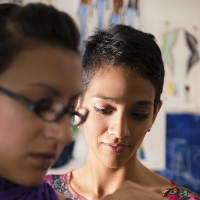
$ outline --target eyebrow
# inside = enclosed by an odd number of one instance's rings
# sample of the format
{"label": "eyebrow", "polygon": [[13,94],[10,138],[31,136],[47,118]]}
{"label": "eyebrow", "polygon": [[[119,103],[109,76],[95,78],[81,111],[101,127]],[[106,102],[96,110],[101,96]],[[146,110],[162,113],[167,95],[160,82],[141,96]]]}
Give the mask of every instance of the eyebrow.
{"label": "eyebrow", "polygon": [[60,94],[57,90],[52,87],[51,86],[44,83],[28,83],[29,86],[37,87],[37,86],[46,88],[47,89],[51,91],[55,96],[59,96]]}
{"label": "eyebrow", "polygon": [[[110,101],[114,103],[117,103],[117,100],[114,98],[102,95],[98,95],[98,94],[91,97],[100,98],[101,99]],[[136,105],[141,106],[144,105],[150,105],[154,106],[154,103],[150,101],[146,100],[148,101],[145,100],[141,100],[143,101],[139,101],[133,104]]]}
{"label": "eyebrow", "polygon": [[99,94],[93,96],[91,97],[100,98],[101,99],[110,101],[116,103],[117,102],[115,98],[110,97],[102,95],[97,95]]}
{"label": "eyebrow", "polygon": [[154,103],[150,101],[139,101],[134,105],[140,105],[138,106],[143,105],[150,105],[154,106]]}

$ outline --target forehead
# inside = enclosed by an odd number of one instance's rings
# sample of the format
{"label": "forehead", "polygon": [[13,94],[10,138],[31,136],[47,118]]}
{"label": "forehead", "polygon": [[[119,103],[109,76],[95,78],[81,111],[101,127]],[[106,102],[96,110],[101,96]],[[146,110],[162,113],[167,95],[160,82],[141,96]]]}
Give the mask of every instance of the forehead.
{"label": "forehead", "polygon": [[60,92],[70,91],[71,92],[80,92],[81,79],[82,75],[82,69],[79,57],[77,53],[64,49],[55,46],[45,45],[41,45],[33,48],[27,49],[20,53],[7,70],[1,74],[0,79],[0,83],[6,86],[15,87],[22,87],[29,83],[35,83],[40,82],[51,85],[53,87],[60,90]]}
{"label": "forehead", "polygon": [[98,93],[99,95],[103,95],[120,99],[127,98],[125,99],[136,100],[149,100],[154,101],[155,95],[155,89],[151,82],[147,79],[143,78],[140,74],[134,71],[128,70],[123,67],[119,66],[105,66],[96,72],[91,81],[86,92],[86,94],[88,93],[93,96]]}

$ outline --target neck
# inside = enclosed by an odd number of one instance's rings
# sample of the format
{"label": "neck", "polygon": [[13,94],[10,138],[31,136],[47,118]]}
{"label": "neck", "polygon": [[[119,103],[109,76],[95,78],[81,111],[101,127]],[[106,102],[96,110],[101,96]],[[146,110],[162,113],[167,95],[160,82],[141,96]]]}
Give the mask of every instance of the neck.
{"label": "neck", "polygon": [[[121,166],[116,167],[108,166],[109,160],[104,162],[100,161],[89,149],[88,158],[86,164],[79,168],[73,171],[72,175],[71,184],[73,189],[78,193],[85,198],[94,200],[103,198],[107,195],[112,193],[118,189],[124,181],[129,180],[149,189],[152,188],[157,189],[158,193],[171,186],[171,182],[152,171],[147,168],[138,161],[136,155],[134,155],[125,163]],[[83,187],[84,184],[84,189]]]}
{"label": "neck", "polygon": [[96,156],[95,157],[91,151],[89,151],[88,156],[87,162],[84,166],[80,168],[80,174],[84,174],[85,179],[84,180],[85,189],[86,191],[86,186],[90,195],[92,194],[92,196],[84,196],[88,199],[96,199],[102,198],[107,195],[114,192],[115,190],[119,188],[122,183],[126,180],[130,180],[136,182],[140,181],[139,180],[138,173],[138,165],[140,165],[140,162],[136,159],[136,155],[135,155],[123,166],[113,168],[105,165],[105,163],[102,163]]}

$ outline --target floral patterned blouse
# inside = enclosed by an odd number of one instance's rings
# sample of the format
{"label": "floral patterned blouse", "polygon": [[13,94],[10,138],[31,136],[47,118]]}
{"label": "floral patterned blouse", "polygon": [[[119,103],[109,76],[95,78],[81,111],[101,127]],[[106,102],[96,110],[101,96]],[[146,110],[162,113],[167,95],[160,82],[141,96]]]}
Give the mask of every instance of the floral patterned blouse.
{"label": "floral patterned blouse", "polygon": [[[85,198],[76,193],[73,189],[70,184],[70,180],[72,171],[68,172],[69,173],[58,175],[47,175],[45,179],[45,183],[46,182],[53,188],[57,191],[64,194],[68,198],[70,198],[76,200],[86,200]],[[161,194],[162,197],[166,197],[170,200],[200,200],[200,196],[186,188],[180,186],[171,181],[172,182],[172,186],[163,191]]]}

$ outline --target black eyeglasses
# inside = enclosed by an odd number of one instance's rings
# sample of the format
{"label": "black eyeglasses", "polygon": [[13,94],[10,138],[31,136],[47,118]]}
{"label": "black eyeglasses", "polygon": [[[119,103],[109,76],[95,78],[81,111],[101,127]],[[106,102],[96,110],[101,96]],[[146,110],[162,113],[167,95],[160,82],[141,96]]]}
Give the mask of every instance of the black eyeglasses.
{"label": "black eyeglasses", "polygon": [[0,87],[0,92],[21,103],[26,106],[32,111],[44,120],[48,122],[54,122],[59,120],[64,114],[68,114],[71,118],[71,126],[78,126],[83,123],[84,123],[87,117],[89,112],[86,108],[82,107],[78,108],[78,111],[75,110],[75,107],[65,107],[65,105],[60,100],[51,98],[45,98],[40,100],[36,102],[30,100],[22,96],[16,94],[4,88]]}

